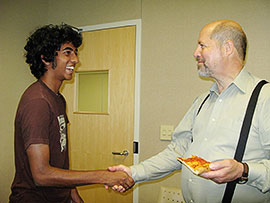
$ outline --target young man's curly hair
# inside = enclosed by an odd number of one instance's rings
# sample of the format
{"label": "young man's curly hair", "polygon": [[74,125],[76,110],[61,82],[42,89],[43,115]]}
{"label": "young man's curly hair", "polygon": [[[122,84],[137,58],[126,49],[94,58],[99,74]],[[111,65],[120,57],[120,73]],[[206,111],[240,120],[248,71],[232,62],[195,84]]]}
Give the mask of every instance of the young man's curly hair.
{"label": "young man's curly hair", "polygon": [[30,64],[31,73],[38,79],[44,75],[47,70],[44,63],[43,64],[42,59],[48,62],[54,62],[55,57],[60,49],[63,44],[68,42],[72,43],[74,47],[78,48],[82,43],[82,37],[80,33],[73,27],[65,24],[61,25],[47,25],[42,27],[38,29],[28,38],[26,46],[24,48],[26,51],[25,58],[26,56],[26,63]]}

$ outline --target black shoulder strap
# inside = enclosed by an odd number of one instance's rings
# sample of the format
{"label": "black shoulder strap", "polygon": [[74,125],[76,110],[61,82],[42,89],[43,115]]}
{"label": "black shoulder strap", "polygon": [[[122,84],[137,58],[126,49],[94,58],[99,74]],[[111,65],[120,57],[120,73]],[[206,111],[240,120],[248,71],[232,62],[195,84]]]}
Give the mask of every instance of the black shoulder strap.
{"label": "black shoulder strap", "polygon": [[[210,94],[208,94],[204,99],[199,108],[198,109],[197,114],[196,112],[196,117],[198,115],[201,110],[202,107],[208,98],[209,98]],[[193,138],[192,137],[191,142],[193,142]]]}
{"label": "black shoulder strap", "polygon": [[[265,80],[261,80],[254,89],[250,99],[248,105],[244,119],[242,126],[238,143],[234,157],[234,159],[240,162],[241,162],[243,157],[250,129],[254,112],[257,102],[260,91],[263,85],[267,83]],[[230,203],[232,199],[234,192],[236,186],[237,180],[233,180],[235,181],[229,182],[227,183],[224,195],[222,201],[222,203]]]}
{"label": "black shoulder strap", "polygon": [[198,115],[202,107],[210,95],[211,94],[208,94],[203,101],[200,106],[197,112],[196,117]]}

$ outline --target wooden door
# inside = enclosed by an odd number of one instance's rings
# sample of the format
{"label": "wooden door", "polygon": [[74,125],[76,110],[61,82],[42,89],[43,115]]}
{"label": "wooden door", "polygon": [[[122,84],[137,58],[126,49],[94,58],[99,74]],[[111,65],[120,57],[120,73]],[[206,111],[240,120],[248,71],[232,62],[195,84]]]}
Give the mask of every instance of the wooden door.
{"label": "wooden door", "polygon": [[[67,110],[70,123],[69,129],[70,163],[73,170],[86,170],[105,169],[109,166],[121,164],[128,165],[132,165],[133,161],[133,143],[134,121],[134,81],[136,26],[127,26],[127,27],[113,28],[93,31],[83,32],[83,43],[79,50],[79,58],[80,62],[76,68],[76,72],[85,71],[97,71],[108,70],[109,74],[108,91],[109,89],[108,113],[105,114],[76,112],[76,80],[74,76],[72,81],[65,81],[62,92],[66,99],[67,103]],[[109,190],[105,190],[103,185],[92,185],[78,187],[79,192],[86,203],[132,203],[132,190],[122,194]],[[121,152],[128,149],[130,155],[124,156],[112,155],[112,152]]]}

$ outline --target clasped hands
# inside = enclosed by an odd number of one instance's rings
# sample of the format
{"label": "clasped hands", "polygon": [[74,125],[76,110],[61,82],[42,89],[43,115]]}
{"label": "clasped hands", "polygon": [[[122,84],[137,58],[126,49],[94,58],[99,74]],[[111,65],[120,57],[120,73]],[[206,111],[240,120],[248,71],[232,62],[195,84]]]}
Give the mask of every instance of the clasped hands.
{"label": "clasped hands", "polygon": [[117,166],[113,166],[108,168],[108,171],[118,173],[124,173],[127,177],[123,179],[124,178],[120,179],[119,178],[119,182],[115,184],[105,184],[105,188],[108,189],[109,189],[110,186],[114,191],[123,192],[127,191],[128,189],[132,188],[135,183],[131,176],[131,169],[128,167],[123,165],[119,165]]}

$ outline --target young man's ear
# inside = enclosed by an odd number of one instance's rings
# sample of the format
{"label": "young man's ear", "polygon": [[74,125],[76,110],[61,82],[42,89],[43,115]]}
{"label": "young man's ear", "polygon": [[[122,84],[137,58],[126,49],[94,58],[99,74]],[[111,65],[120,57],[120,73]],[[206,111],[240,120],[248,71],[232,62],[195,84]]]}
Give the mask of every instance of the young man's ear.
{"label": "young man's ear", "polygon": [[44,55],[41,55],[41,58],[42,62],[46,65],[44,66],[49,66],[51,62],[48,62],[44,59]]}

